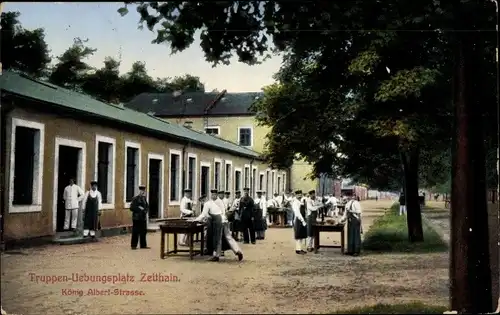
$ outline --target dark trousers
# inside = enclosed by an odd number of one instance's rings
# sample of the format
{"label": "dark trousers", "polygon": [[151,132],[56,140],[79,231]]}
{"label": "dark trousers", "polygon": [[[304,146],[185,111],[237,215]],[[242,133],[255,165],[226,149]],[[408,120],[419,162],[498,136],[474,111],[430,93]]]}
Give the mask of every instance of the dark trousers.
{"label": "dark trousers", "polygon": [[241,221],[242,225],[242,229],[244,241],[244,243],[249,243],[250,241],[253,243],[257,242],[256,241],[256,235],[253,222],[251,219],[246,219],[248,220],[243,220]]}
{"label": "dark trousers", "polygon": [[132,233],[131,242],[131,246],[132,248],[136,248],[139,242],[141,248],[147,247],[146,235],[147,231],[147,221],[145,220],[133,220]]}

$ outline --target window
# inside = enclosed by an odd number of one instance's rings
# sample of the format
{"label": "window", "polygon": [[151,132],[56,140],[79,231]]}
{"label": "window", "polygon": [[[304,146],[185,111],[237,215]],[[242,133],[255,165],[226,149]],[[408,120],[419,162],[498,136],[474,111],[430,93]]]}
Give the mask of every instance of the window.
{"label": "window", "polygon": [[18,119],[12,118],[10,170],[10,205],[9,212],[37,212],[41,211],[42,197],[43,162],[44,148],[44,124]]}
{"label": "window", "polygon": [[250,147],[253,145],[253,141],[252,128],[248,127],[241,127],[239,128],[238,129],[238,133],[239,145],[241,146],[245,146]]}
{"label": "window", "polygon": [[218,159],[215,159],[214,162],[214,189],[221,190],[221,173],[222,161]]}
{"label": "window", "polygon": [[270,197],[272,194],[270,183],[269,184],[270,178],[270,170],[266,170],[266,195]]}
{"label": "window", "polygon": [[170,176],[169,180],[170,194],[170,204],[177,202],[180,202],[181,190],[182,190],[181,183],[181,175],[182,169],[181,158],[182,152],[175,150],[170,150]]}
{"label": "window", "polygon": [[205,127],[205,132],[206,134],[215,135],[220,135],[220,127],[218,126],[212,126],[208,127]]}
{"label": "window", "polygon": [[103,209],[114,209],[114,192],[115,164],[116,151],[115,150],[115,139],[107,137],[100,136],[96,136],[95,178],[98,183],[98,189],[102,196]]}
{"label": "window", "polygon": [[249,165],[245,165],[244,168],[244,187],[242,188],[250,188],[249,186],[250,182],[249,181],[250,171],[250,167]]}
{"label": "window", "polygon": [[261,172],[259,175],[259,186],[258,186],[260,191],[264,191],[264,175],[265,177],[264,173]]}
{"label": "window", "polygon": [[252,183],[252,187],[251,188],[252,194],[255,194],[257,189],[256,182],[257,184],[257,168],[253,167],[252,170],[252,175],[251,179]]}
{"label": "window", "polygon": [[242,186],[242,178],[241,169],[236,169],[235,172],[235,191],[241,191],[242,189],[241,184]]}
{"label": "window", "polygon": [[211,163],[209,162],[201,161],[200,164],[201,175],[200,176],[200,188],[201,194],[210,197],[211,183],[210,184],[211,178],[211,173],[210,171],[211,167]]}
{"label": "window", "polygon": [[282,175],[282,181],[283,191],[286,192],[287,186],[286,178],[287,178],[286,172],[285,171]]}
{"label": "window", "polygon": [[280,195],[282,193],[281,180],[281,176],[278,176],[277,179],[277,191]]}
{"label": "window", "polygon": [[275,186],[275,171],[272,171],[271,174],[271,192],[272,194],[276,193]]}
{"label": "window", "polygon": [[186,187],[187,189],[191,189],[193,198],[197,200],[196,187],[196,183],[197,173],[196,175],[197,169],[197,158],[196,154],[188,153],[188,174],[186,183]]}
{"label": "window", "polygon": [[231,191],[232,183],[231,177],[232,173],[232,162],[230,161],[225,161],[225,191]]}
{"label": "window", "polygon": [[125,206],[128,208],[132,199],[138,192],[138,187],[141,183],[141,163],[140,148],[140,144],[131,142],[125,142],[125,146],[126,150],[125,155],[125,181],[124,179],[125,187]]}

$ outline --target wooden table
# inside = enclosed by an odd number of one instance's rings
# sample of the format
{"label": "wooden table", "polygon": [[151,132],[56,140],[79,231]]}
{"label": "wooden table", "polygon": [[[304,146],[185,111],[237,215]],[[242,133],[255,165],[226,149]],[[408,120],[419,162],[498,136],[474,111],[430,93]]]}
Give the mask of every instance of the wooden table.
{"label": "wooden table", "polygon": [[[314,243],[314,250],[316,254],[320,248],[341,248],[341,253],[344,254],[345,245],[345,241],[344,228],[345,224],[338,224],[334,225],[330,224],[324,224],[318,223],[313,225]],[[320,245],[320,232],[336,232],[340,233],[341,241],[341,245]]]}
{"label": "wooden table", "polygon": [[[268,215],[270,216],[270,220],[273,224],[267,227],[269,228],[284,228],[288,227],[287,224],[287,213],[286,209],[281,208],[277,208],[279,209],[267,210],[269,211]],[[275,216],[277,216],[279,223],[275,225],[275,219],[274,221]]]}
{"label": "wooden table", "polygon": [[[174,254],[185,253],[189,253],[190,259],[193,259],[196,254],[202,256],[204,253],[204,225],[198,222],[181,219],[169,219],[164,222],[164,224],[160,225],[161,237],[160,258],[163,259],[167,256]],[[178,249],[178,234],[185,234],[189,235],[189,249]],[[169,250],[169,235],[173,233],[173,238],[174,246],[173,250]],[[200,249],[194,249],[195,235],[197,240],[201,238]],[[165,236],[166,234],[167,247],[165,252]],[[200,233],[201,237],[199,237]]]}

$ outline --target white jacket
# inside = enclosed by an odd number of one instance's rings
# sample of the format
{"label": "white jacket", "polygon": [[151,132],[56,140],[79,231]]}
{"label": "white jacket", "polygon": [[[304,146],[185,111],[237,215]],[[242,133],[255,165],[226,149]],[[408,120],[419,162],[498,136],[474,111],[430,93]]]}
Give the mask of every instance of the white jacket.
{"label": "white jacket", "polygon": [[72,185],[68,185],[64,190],[63,198],[65,203],[65,209],[69,210],[70,209],[75,209],[79,208],[79,204],[82,199],[83,199],[84,195],[84,191],[78,186],[74,184]]}

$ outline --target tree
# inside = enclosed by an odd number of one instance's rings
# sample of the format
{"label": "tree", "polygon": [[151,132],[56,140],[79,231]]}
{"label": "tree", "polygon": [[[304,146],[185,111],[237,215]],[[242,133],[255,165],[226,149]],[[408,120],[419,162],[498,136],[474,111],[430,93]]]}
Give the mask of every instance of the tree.
{"label": "tree", "polygon": [[201,78],[187,74],[183,76],[178,76],[174,78],[173,79],[170,83],[172,90],[179,90],[187,92],[195,92],[199,91],[203,92],[205,91],[205,87],[203,83],[201,83],[200,79]]}
{"label": "tree", "polygon": [[123,82],[121,93],[122,101],[125,102],[142,93],[147,92],[158,92],[155,83],[152,77],[148,75],[145,62],[137,61],[132,64],[131,70],[121,77]]}
{"label": "tree", "polygon": [[110,57],[106,57],[104,61],[104,67],[95,71],[84,78],[82,85],[83,91],[107,103],[120,103],[120,93],[122,90],[122,81],[119,70],[120,62]]}
{"label": "tree", "polygon": [[[409,209],[418,209],[416,194],[418,183],[419,158],[422,148],[432,149],[433,139],[448,141],[451,134],[441,138],[453,112],[457,121],[453,147],[454,169],[453,190],[461,192],[453,194],[452,211],[452,308],[464,312],[491,312],[491,277],[489,270],[487,225],[485,200],[483,140],[481,133],[487,104],[494,104],[494,88],[483,95],[473,94],[473,87],[489,86],[495,81],[489,72],[493,69],[491,51],[494,47],[493,32],[463,32],[472,29],[493,31],[495,27],[495,8],[493,2],[465,1],[454,3],[427,0],[418,2],[403,1],[382,5],[378,2],[340,1],[291,2],[279,1],[256,2],[225,1],[214,4],[175,2],[139,4],[137,10],[151,31],[156,24],[161,24],[155,43],[169,42],[174,53],[191,45],[196,30],[201,30],[201,46],[208,61],[216,64],[220,62],[226,63],[234,52],[242,62],[253,64],[271,48],[271,37],[275,48],[293,56],[295,60],[304,60],[312,64],[313,72],[305,81],[316,85],[304,84],[297,79],[288,80],[303,90],[294,98],[302,102],[308,99],[314,101],[308,108],[314,113],[317,105],[323,104],[321,114],[329,113],[327,104],[342,103],[349,120],[358,119],[380,138],[397,139],[396,143],[405,171],[405,185],[408,191],[409,230],[419,239],[417,213]],[[331,162],[337,158],[328,142],[323,141],[309,156]],[[282,128],[273,129],[273,139],[287,140],[282,146],[295,142],[281,135]],[[311,139],[318,134],[318,129],[331,126],[322,122],[312,129]],[[306,115],[299,125],[315,126],[306,121],[318,118]],[[454,78],[454,98],[442,91],[451,91],[450,77]],[[345,102],[349,92],[354,95],[355,102]],[[388,28],[389,32],[358,31]],[[304,72],[304,67],[299,71],[293,67],[288,67],[291,73]],[[274,125],[282,125],[277,114],[274,118]],[[308,113],[303,111],[289,115],[293,117]],[[468,62],[477,62],[474,72]],[[292,88],[284,86],[285,91],[293,92]],[[437,107],[438,112],[433,114],[430,109]],[[287,107],[286,115],[294,108]],[[397,30],[406,30],[402,36]],[[119,13],[127,13],[123,7]],[[298,125],[294,132],[302,130]]]}
{"label": "tree", "polygon": [[45,36],[44,29],[40,28],[33,30],[27,30],[22,27],[18,19],[21,13],[17,12],[3,12],[1,15],[1,60],[3,68],[20,71],[25,73],[34,77],[41,77],[46,75],[47,66],[51,61],[48,46],[45,41]]}
{"label": "tree", "polygon": [[75,38],[72,46],[65,51],[62,55],[58,57],[59,62],[54,67],[49,77],[51,83],[74,90],[80,91],[84,82],[88,77],[93,69],[84,60],[93,54],[96,50],[85,45],[89,40],[83,40],[79,38]]}

